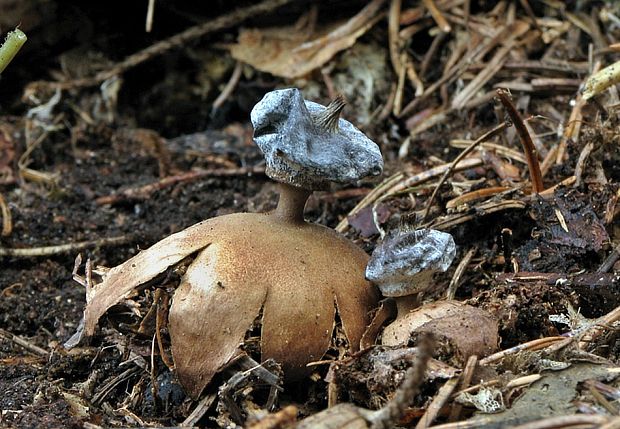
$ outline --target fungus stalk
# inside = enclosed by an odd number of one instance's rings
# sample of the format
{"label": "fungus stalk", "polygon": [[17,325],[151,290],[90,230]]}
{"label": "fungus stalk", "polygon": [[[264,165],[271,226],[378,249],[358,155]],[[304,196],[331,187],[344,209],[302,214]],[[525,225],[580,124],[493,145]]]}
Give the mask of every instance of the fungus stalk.
{"label": "fungus stalk", "polygon": [[308,190],[300,188],[284,183],[279,184],[280,191],[278,204],[276,209],[273,214],[279,220],[292,223],[304,223],[304,210],[307,200],[312,192]]}
{"label": "fungus stalk", "polygon": [[397,317],[401,317],[405,315],[416,308],[420,306],[420,294],[413,294],[411,295],[403,296],[395,298],[397,313]]}

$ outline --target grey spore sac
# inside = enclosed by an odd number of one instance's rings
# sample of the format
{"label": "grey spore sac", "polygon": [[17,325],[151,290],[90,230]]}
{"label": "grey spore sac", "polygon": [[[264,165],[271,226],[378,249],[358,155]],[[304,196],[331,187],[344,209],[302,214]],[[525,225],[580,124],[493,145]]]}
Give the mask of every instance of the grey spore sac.
{"label": "grey spore sac", "polygon": [[338,98],[327,108],[317,103],[304,100],[300,91],[296,87],[268,92],[251,112],[251,120],[254,127],[254,139],[264,154],[266,161],[266,173],[271,179],[309,190],[325,189],[330,182],[349,183],[356,181],[366,176],[381,174],[383,167],[383,160],[378,146],[348,121],[337,118],[344,105],[342,99]]}
{"label": "grey spore sac", "polygon": [[379,286],[383,295],[393,297],[409,295],[421,292],[428,287],[432,276],[435,272],[448,270],[456,254],[456,249],[453,237],[448,233],[430,229],[408,230],[397,229],[390,232],[379,246],[373,252],[366,269],[366,278]]}

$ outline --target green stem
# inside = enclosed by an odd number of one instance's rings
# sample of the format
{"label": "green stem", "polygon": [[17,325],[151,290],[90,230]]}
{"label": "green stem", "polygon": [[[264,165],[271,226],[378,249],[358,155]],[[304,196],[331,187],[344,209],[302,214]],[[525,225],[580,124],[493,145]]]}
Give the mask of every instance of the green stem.
{"label": "green stem", "polygon": [[1,74],[18,52],[26,41],[28,37],[19,29],[17,28],[13,31],[9,32],[6,38],[4,44],[0,48],[0,72]]}

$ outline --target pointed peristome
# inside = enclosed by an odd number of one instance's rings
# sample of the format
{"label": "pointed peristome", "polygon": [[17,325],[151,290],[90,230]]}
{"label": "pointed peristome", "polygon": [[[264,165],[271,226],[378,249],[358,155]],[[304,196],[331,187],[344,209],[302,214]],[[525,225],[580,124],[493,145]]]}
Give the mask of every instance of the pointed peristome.
{"label": "pointed peristome", "polygon": [[327,131],[334,132],[338,130],[338,124],[340,117],[340,115],[346,104],[346,100],[342,94],[338,94],[335,99],[331,101],[329,105],[320,113],[314,118],[314,121],[317,126]]}
{"label": "pointed peristome", "polygon": [[266,174],[274,180],[308,190],[326,189],[330,182],[343,183],[351,183],[367,176],[379,174],[382,170],[383,162],[378,146],[350,123],[338,116],[344,105],[344,99],[339,97],[327,107],[304,99],[300,91],[295,88],[270,91],[252,110],[251,117],[255,130],[254,140],[264,153],[266,162]]}

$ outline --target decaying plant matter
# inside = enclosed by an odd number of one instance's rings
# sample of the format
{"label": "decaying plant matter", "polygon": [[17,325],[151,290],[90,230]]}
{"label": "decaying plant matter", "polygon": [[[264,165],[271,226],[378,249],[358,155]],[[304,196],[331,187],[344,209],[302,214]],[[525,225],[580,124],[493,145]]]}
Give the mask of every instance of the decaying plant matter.
{"label": "decaying plant matter", "polygon": [[432,335],[424,335],[417,350],[415,364],[407,370],[401,384],[392,399],[381,409],[373,411],[357,407],[348,403],[339,404],[300,422],[296,428],[301,429],[342,429],[346,428],[355,429],[363,429],[367,428],[378,429],[385,429],[393,427],[397,424],[404,414],[407,406],[412,402],[419,391],[425,375],[425,370],[430,359],[434,343]]}
{"label": "decaying plant matter", "polygon": [[282,184],[277,210],[268,214],[236,214],[209,219],[165,239],[108,272],[103,281],[88,291],[82,332],[77,334],[71,343],[94,333],[100,318],[108,309],[134,293],[147,282],[188,256],[195,255],[174,294],[170,310],[169,325],[173,357],[179,380],[190,396],[197,397],[215,374],[237,354],[247,332],[260,314],[261,336],[261,359],[273,359],[282,364],[286,379],[297,379],[307,373],[306,364],[322,357],[330,345],[337,311],[351,349],[356,351],[368,320],[368,312],[375,304],[379,293],[365,280],[364,271],[368,257],[363,251],[329,228],[304,222],[303,209],[311,190],[325,186],[329,182],[349,182],[382,172],[382,159],[378,147],[349,123],[338,117],[345,103],[340,97],[327,107],[304,100],[297,88],[270,92],[252,110],[255,140],[265,155],[268,175]]}

